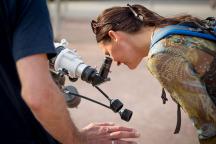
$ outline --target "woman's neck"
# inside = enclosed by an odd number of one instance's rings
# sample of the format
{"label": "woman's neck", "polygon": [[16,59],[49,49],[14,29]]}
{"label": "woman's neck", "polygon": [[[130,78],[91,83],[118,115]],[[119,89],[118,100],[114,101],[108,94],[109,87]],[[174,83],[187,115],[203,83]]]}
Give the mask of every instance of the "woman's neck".
{"label": "woman's neck", "polygon": [[151,38],[156,28],[157,27],[143,27],[139,32],[134,35],[131,36],[131,40],[133,41],[134,47],[136,48],[138,55],[139,53],[142,57],[146,57],[148,54],[151,42]]}

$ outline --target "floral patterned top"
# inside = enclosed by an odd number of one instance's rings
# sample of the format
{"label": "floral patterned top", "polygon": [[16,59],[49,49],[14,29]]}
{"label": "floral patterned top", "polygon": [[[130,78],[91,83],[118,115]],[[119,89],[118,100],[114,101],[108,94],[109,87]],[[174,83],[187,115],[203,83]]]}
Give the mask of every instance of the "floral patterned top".
{"label": "floral patterned top", "polygon": [[[161,84],[170,94],[174,100],[180,104],[183,110],[187,113],[189,117],[193,122],[197,130],[198,136],[200,140],[209,138],[216,135],[216,107],[211,99],[208,94],[206,88],[204,84],[201,80],[201,78],[210,67],[210,65],[213,60],[213,56],[201,50],[204,49],[208,49],[216,52],[216,43],[205,39],[195,37],[179,35],[173,35],[161,40],[154,45],[150,50],[148,55],[147,66],[149,70],[155,78],[157,78]],[[215,141],[211,143],[216,143],[216,138]]]}

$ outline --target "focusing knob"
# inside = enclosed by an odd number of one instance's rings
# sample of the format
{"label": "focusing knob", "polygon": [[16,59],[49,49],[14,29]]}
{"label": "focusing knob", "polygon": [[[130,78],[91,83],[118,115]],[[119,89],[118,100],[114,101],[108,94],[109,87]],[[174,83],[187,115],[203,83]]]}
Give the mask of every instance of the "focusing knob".
{"label": "focusing knob", "polygon": [[127,122],[130,121],[131,118],[133,114],[133,112],[127,109],[122,109],[119,113],[121,117],[121,119],[127,121]]}
{"label": "focusing knob", "polygon": [[116,113],[117,112],[123,107],[123,103],[119,100],[118,99],[115,99],[111,100],[110,104],[110,108]]}
{"label": "focusing knob", "polygon": [[74,95],[73,96],[73,92],[75,94],[79,94],[77,89],[73,86],[69,86],[71,85],[67,86],[63,89],[65,99],[67,103],[67,105],[69,108],[73,108],[78,107],[79,103],[80,105],[81,99],[81,98]]}

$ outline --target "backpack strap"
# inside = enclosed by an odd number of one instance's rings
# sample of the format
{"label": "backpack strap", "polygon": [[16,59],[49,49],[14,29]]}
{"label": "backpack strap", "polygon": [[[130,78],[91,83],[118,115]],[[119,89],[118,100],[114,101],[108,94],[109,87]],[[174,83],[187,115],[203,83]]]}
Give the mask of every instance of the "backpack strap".
{"label": "backpack strap", "polygon": [[177,120],[176,127],[174,133],[174,134],[178,134],[180,132],[181,124],[181,106],[178,102],[177,104]]}
{"label": "backpack strap", "polygon": [[154,46],[157,42],[164,38],[165,38],[169,36],[176,35],[185,35],[197,37],[207,39],[213,41],[215,41],[216,43],[216,37],[214,35],[210,34],[208,34],[200,32],[200,30],[197,30],[187,26],[181,25],[171,25],[160,29],[159,31],[155,33],[152,39],[150,48]]}
{"label": "backpack strap", "polygon": [[[177,104],[177,118],[176,127],[174,133],[174,134],[178,134],[180,132],[181,124],[181,107],[179,103],[177,103],[178,102],[173,99],[174,100]],[[168,101],[167,96],[166,98],[166,93],[164,89],[165,88],[162,88],[162,92],[161,97],[164,105],[165,103],[166,105],[166,101]]]}

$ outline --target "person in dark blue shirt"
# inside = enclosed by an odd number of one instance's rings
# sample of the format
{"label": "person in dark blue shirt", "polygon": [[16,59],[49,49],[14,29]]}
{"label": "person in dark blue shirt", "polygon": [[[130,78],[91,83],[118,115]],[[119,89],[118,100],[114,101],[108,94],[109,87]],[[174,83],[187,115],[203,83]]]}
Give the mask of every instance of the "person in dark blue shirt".
{"label": "person in dark blue shirt", "polygon": [[[0,133],[1,143],[7,144],[53,144],[57,143],[70,144],[94,144],[99,141],[105,144],[113,144],[116,140],[120,144],[126,144],[131,142],[126,142],[120,139],[123,138],[137,137],[135,132],[131,129],[123,127],[119,127],[108,123],[90,125],[81,131],[78,131],[70,117],[66,107],[66,104],[60,91],[52,79],[49,70],[48,58],[55,54],[55,49],[53,43],[53,37],[51,24],[47,7],[46,0],[1,0],[0,3],[0,82]],[[88,137],[94,137],[93,140]],[[105,132],[100,130],[105,129]]]}

